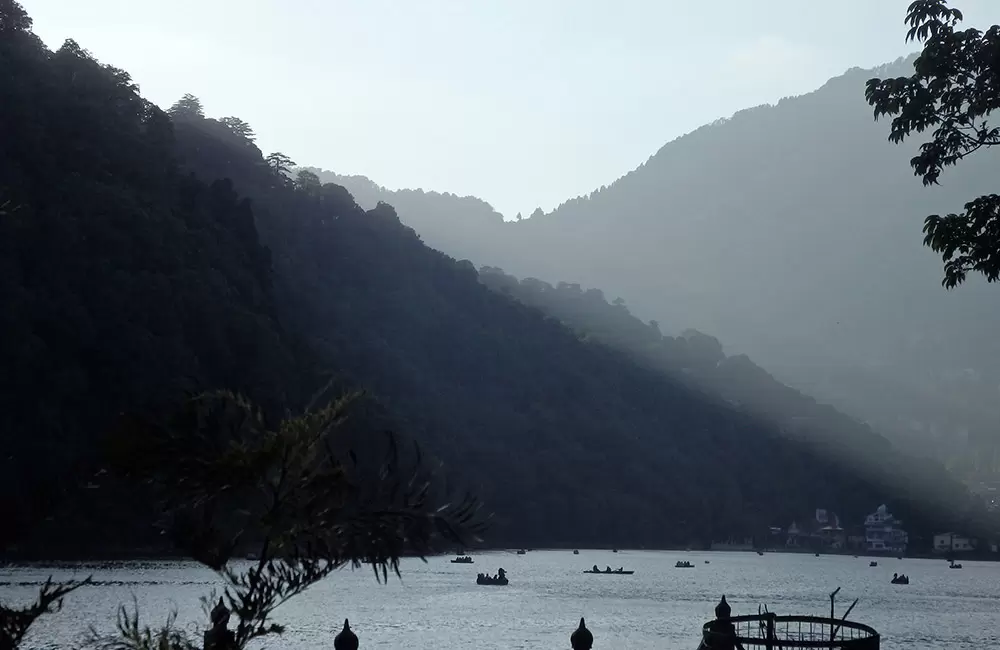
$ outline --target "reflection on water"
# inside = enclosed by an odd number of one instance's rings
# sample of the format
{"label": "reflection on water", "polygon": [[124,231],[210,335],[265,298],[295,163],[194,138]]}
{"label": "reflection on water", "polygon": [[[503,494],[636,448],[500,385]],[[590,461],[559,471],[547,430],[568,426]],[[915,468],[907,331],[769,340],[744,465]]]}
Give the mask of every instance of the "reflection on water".
{"label": "reflection on water", "polygon": [[[403,581],[391,578],[387,585],[377,585],[371,571],[341,571],[279,611],[279,621],[288,625],[286,636],[266,645],[277,650],[327,650],[346,617],[366,650],[370,648],[432,647],[441,650],[569,647],[568,639],[582,615],[595,636],[595,647],[626,647],[630,650],[695,650],[701,625],[709,619],[720,596],[725,593],[735,615],[756,613],[759,603],[779,614],[829,615],[829,593],[840,586],[838,614],[855,598],[861,599],[850,618],[873,626],[883,635],[882,648],[912,650],[977,649],[1000,646],[996,615],[1000,609],[1000,564],[965,562],[962,571],[949,570],[945,561],[880,559],[878,567],[869,568],[867,558],[784,554],[599,551],[582,551],[575,557],[571,551],[478,554],[471,565],[451,564],[448,557],[403,561]],[[96,584],[69,595],[62,613],[43,619],[27,644],[28,648],[78,647],[90,624],[111,632],[117,607],[136,598],[148,622],[162,622],[173,608],[184,626],[203,619],[199,597],[220,586],[214,574],[195,565],[177,562],[140,563],[8,568],[0,570],[0,600],[27,600],[50,573],[59,578],[94,576]],[[495,573],[500,566],[508,570],[509,587],[476,586],[477,572]],[[593,576],[582,572],[595,564],[635,569],[635,575]],[[911,585],[890,585],[894,571],[910,575]],[[673,568],[679,558],[695,563],[693,569]]]}

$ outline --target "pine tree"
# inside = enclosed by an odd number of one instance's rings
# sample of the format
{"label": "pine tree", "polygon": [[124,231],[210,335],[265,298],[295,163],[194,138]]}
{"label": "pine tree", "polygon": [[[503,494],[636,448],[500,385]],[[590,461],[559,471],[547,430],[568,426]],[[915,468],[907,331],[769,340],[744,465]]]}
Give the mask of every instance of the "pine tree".
{"label": "pine tree", "polygon": [[204,118],[204,113],[201,101],[194,95],[187,93],[180,99],[171,106],[168,112],[172,117]]}

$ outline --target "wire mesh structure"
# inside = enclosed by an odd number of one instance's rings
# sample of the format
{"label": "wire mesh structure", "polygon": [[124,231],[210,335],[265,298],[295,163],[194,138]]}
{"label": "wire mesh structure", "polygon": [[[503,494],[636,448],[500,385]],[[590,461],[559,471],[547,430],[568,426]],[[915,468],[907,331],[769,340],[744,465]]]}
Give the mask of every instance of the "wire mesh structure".
{"label": "wire mesh structure", "polygon": [[870,626],[841,619],[809,616],[780,616],[770,613],[722,618],[706,623],[703,627],[702,649],[733,649],[800,650],[811,649],[878,650],[880,642],[879,634]]}

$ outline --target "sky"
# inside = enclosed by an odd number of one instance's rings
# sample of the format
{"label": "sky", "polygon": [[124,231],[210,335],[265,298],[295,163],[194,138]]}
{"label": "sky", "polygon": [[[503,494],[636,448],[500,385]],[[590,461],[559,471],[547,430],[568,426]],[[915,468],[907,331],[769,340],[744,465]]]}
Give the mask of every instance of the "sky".
{"label": "sky", "polygon": [[[35,21],[34,30],[53,49],[71,37],[102,61],[129,71],[145,97],[165,108],[186,92],[199,96],[209,117],[237,116],[252,124],[263,152],[282,151],[299,163],[347,174],[362,174],[391,189],[418,188],[479,196],[509,218],[541,207],[546,212],[566,200],[605,185],[638,166],[668,141],[741,109],[808,92],[852,67],[875,67],[916,50],[905,39],[905,0],[424,0],[20,0]],[[1000,22],[998,0],[957,0],[969,26],[984,28]]]}

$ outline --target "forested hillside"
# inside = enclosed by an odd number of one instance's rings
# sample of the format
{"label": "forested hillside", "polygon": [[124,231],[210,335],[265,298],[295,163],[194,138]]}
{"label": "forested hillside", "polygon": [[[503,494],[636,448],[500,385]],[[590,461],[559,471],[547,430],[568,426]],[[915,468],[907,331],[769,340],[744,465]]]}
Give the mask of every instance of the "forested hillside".
{"label": "forested hillside", "polygon": [[984,152],[943,176],[939,187],[924,188],[908,166],[920,143],[890,144],[886,122],[876,123],[864,98],[865,81],[912,72],[912,59],[873,70],[853,69],[812,93],[745,110],[668,143],[634,171],[586,196],[570,199],[550,213],[505,223],[484,201],[427,191],[387,191],[365,178],[319,174],[342,183],[362,201],[389,201],[430,246],[526,277],[565,278],[621,295],[643,319],[657,318],[666,333],[693,328],[716,335],[732,353],[744,353],[786,383],[865,421],[895,440],[932,457],[949,459],[964,477],[1000,472],[1000,445],[995,426],[1000,414],[995,396],[1000,380],[996,291],[977,278],[950,292],[941,288],[941,260],[922,245],[921,223],[925,215],[959,210],[970,197],[995,191],[997,152]]}
{"label": "forested hillside", "polygon": [[[37,549],[117,548],[137,543],[135,528],[116,528],[108,514],[134,514],[119,493],[98,483],[78,492],[44,524],[27,532],[34,501],[87,483],[102,463],[102,438],[121,411],[156,410],[200,388],[228,388],[245,393],[272,414],[298,410],[327,379],[365,388],[378,400],[377,418],[362,414],[360,425],[396,427],[444,462],[453,481],[472,487],[496,514],[490,543],[660,545],[757,532],[824,506],[853,521],[887,501],[918,529],[969,525],[963,492],[946,480],[934,483],[932,503],[913,480],[886,484],[887,474],[860,472],[852,458],[831,455],[828,438],[783,432],[779,427],[597,342],[583,341],[561,322],[482,285],[474,266],[427,248],[386,203],[364,211],[344,188],[301,173],[294,182],[285,173],[292,162],[277,153],[264,158],[248,125],[237,118],[206,119],[196,98],[187,97],[165,112],[143,100],[125,72],[100,64],[72,41],[52,53],[30,32],[30,21],[16,3],[0,3],[0,251],[0,415],[3,434],[3,514],[6,531],[26,532]],[[900,460],[877,436],[857,441],[889,465]]]}
{"label": "forested hillside", "polygon": [[[918,494],[925,485],[953,484],[946,476],[942,466],[897,449],[866,425],[781,383],[745,355],[726,356],[720,341],[691,328],[674,337],[662,334],[656,320],[645,323],[631,314],[623,299],[617,298],[609,302],[599,288],[583,289],[579,284],[562,282],[555,286],[534,278],[519,280],[496,267],[482,267],[480,280],[493,290],[536,308],[570,327],[584,340],[597,342],[624,353],[639,364],[710,394],[719,396],[733,407],[784,432],[789,438],[805,440],[820,444],[826,454],[853,464],[859,473],[884,474],[886,479],[901,484],[916,480],[910,489]],[[923,498],[933,501],[934,497],[929,490]]]}
{"label": "forested hillside", "polygon": [[313,387],[308,356],[300,354],[278,320],[273,299],[270,251],[260,243],[249,202],[237,196],[227,180],[203,182],[178,171],[171,119],[139,96],[126,72],[98,64],[72,41],[49,53],[27,28],[27,18],[0,15],[0,244],[0,427],[5,452],[0,455],[4,534],[12,533],[23,517],[46,516],[42,501],[82,480],[99,461],[98,438],[114,414],[122,410],[162,407],[186,393],[224,385],[249,394],[272,412],[300,404]]}

